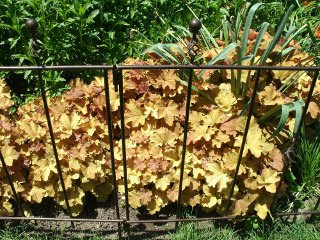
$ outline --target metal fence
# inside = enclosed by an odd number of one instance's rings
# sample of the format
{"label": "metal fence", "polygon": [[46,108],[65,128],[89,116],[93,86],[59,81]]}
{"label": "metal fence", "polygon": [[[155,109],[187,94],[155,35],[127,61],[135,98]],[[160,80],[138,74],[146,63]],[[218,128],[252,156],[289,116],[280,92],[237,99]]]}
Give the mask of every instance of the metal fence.
{"label": "metal fence", "polygon": [[[69,218],[25,217],[22,208],[21,203],[15,189],[14,185],[3,156],[0,149],[0,160],[6,176],[9,182],[14,198],[22,217],[0,217],[0,220],[10,221],[11,220],[60,221],[62,222],[69,221],[73,227],[75,222],[103,222],[117,225],[119,239],[123,237],[123,233],[126,233],[126,237],[130,239],[130,225],[140,223],[162,223],[175,222],[176,226],[180,222],[231,220],[234,219],[245,219],[257,216],[254,215],[240,216],[230,216],[229,212],[231,205],[231,198],[233,194],[238,175],[242,157],[245,146],[258,89],[259,81],[261,72],[267,70],[294,71],[310,71],[314,73],[297,132],[293,139],[293,143],[284,154],[285,159],[292,159],[291,154],[293,149],[299,140],[299,133],[303,124],[309,105],[311,101],[320,70],[320,66],[308,67],[301,66],[297,67],[255,66],[221,65],[194,65],[194,59],[196,55],[196,35],[201,27],[201,23],[195,19],[190,22],[190,30],[193,35],[192,39],[189,44],[190,65],[82,65],[60,66],[42,66],[37,51],[37,41],[36,36],[38,24],[35,20],[28,20],[26,25],[32,36],[32,42],[33,56],[37,66],[5,66],[0,67],[0,71],[24,71],[31,70],[37,72],[38,79],[52,146],[53,150],[59,177]],[[184,69],[189,71],[188,76],[186,107],[183,138],[179,187],[177,204],[176,219],[171,219],[131,220],[129,214],[130,210],[129,206],[127,166],[126,155],[125,122],[124,105],[123,70],[132,70],[134,69],[146,70],[157,69]],[[191,94],[194,69],[255,70],[253,93],[251,97],[243,138],[238,157],[237,163],[227,204],[226,212],[224,216],[219,216],[200,218],[180,218],[181,213],[182,185],[183,181],[187,141]],[[113,192],[115,200],[115,219],[99,219],[77,218],[72,217],[68,198],[65,187],[55,141],[52,125],[50,118],[42,71],[56,71],[75,70],[81,71],[88,70],[103,70],[105,89],[107,126],[109,135],[110,151],[113,185],[114,187]],[[110,98],[109,94],[108,71],[113,71],[113,84],[120,97],[121,136],[123,168],[123,174],[125,193],[125,218],[121,220],[120,216],[116,175],[112,130]],[[284,168],[271,207],[272,216],[277,217],[285,216],[308,215],[320,215],[320,211],[317,211],[320,201],[320,196],[312,211],[300,212],[281,212],[275,213],[273,210],[279,194],[281,185],[284,179],[284,173],[288,167],[287,161],[284,161]]]}

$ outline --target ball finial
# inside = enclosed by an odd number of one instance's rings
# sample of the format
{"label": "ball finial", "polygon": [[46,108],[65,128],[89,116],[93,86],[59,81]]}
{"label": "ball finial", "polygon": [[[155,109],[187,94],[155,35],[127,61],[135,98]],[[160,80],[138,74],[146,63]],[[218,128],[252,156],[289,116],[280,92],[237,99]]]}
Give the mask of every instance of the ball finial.
{"label": "ball finial", "polygon": [[192,33],[196,33],[199,32],[200,28],[201,30],[201,25],[202,25],[199,19],[198,19],[195,18],[191,20],[189,24],[189,29]]}
{"label": "ball finial", "polygon": [[32,34],[33,34],[37,33],[38,27],[38,22],[34,19],[28,19],[26,22],[26,26],[28,31]]}

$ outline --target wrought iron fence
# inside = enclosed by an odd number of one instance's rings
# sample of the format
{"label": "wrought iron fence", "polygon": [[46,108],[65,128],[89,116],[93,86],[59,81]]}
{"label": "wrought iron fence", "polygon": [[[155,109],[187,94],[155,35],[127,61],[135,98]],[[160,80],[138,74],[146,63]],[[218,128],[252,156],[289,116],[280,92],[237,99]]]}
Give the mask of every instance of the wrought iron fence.
{"label": "wrought iron fence", "polygon": [[[298,128],[297,133],[293,138],[293,143],[284,154],[284,158],[291,159],[292,150],[299,141],[299,134],[301,129],[319,76],[320,66],[296,67],[270,66],[250,66],[228,65],[194,65],[194,61],[196,54],[196,35],[201,28],[201,24],[198,20],[194,19],[190,22],[190,30],[193,34],[192,39],[189,44],[190,65],[86,65],[56,66],[44,66],[40,63],[40,59],[37,50],[38,49],[36,36],[38,25],[35,20],[29,19],[26,24],[27,27],[32,36],[32,53],[37,66],[1,66],[0,71],[25,71],[29,70],[37,72],[38,79],[53,151],[64,198],[66,205],[69,218],[25,217],[22,207],[7,166],[0,149],[0,157],[1,163],[13,194],[14,199],[22,216],[18,217],[0,217],[0,220],[9,221],[14,220],[19,221],[26,220],[71,222],[72,226],[77,222],[103,222],[113,224],[117,224],[117,229],[119,238],[123,238],[123,233],[126,233],[126,237],[130,239],[130,225],[140,223],[162,223],[175,222],[177,227],[179,222],[210,221],[241,219],[256,217],[255,215],[237,216],[232,216],[228,214],[231,206],[231,198],[233,194],[238,175],[242,157],[244,150],[252,116],[259,83],[260,76],[262,71],[270,70],[289,71],[310,71],[314,73]],[[163,69],[189,70],[188,77],[187,93],[181,162],[176,218],[172,219],[131,220],[129,204],[127,167],[126,150],[124,102],[123,70],[146,70],[165,70]],[[224,216],[219,216],[200,218],[180,218],[184,170],[186,153],[190,107],[192,84],[195,69],[255,70],[253,93],[251,97],[243,138],[239,153],[236,167],[227,203],[226,211]],[[99,219],[77,218],[72,217],[70,206],[64,183],[59,157],[57,151],[54,134],[50,118],[42,71],[75,70],[81,71],[88,70],[103,70],[105,90],[107,126],[109,137],[113,187],[113,192],[115,200],[115,219]],[[120,111],[120,118],[123,170],[123,175],[125,195],[125,218],[121,219],[118,199],[118,195],[112,129],[111,110],[108,77],[108,71],[113,71],[113,83],[116,91],[119,91]],[[320,196],[314,207],[313,211],[283,212],[273,212],[274,207],[279,195],[280,190],[288,165],[284,160],[284,168],[271,206],[272,216],[277,217],[303,215],[320,215],[320,211],[317,210],[320,204]]]}

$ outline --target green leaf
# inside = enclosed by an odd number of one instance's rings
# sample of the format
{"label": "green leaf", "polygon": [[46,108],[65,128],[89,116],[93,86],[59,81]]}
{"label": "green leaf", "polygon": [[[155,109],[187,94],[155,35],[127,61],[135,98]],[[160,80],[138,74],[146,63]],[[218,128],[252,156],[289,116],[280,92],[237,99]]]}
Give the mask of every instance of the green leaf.
{"label": "green leaf", "polygon": [[[203,91],[198,88],[194,86],[192,86],[192,90],[196,92],[200,95],[206,98],[211,102],[213,103],[214,102],[212,98]],[[186,81],[179,79],[178,80],[179,82],[185,86],[188,86],[188,83]]]}
{"label": "green leaf", "polygon": [[[214,58],[207,63],[208,66],[213,65],[217,62],[226,58],[231,51],[239,45],[236,43],[232,43],[229,45],[223,50]],[[202,69],[198,75],[198,78],[201,78],[203,74],[204,74],[207,69],[203,69],[203,71]]]}
{"label": "green leaf", "polygon": [[226,21],[225,23],[228,29],[229,34],[230,33],[232,41],[236,43],[237,41],[236,35],[232,28],[230,23],[228,22],[230,21]]}
{"label": "green leaf", "polygon": [[166,61],[170,63],[171,64],[176,63],[180,63],[180,61],[178,58],[166,44],[164,44],[158,43],[149,48],[143,52],[143,55],[150,51],[155,53]]}
{"label": "green leaf", "polygon": [[286,35],[285,35],[281,44],[282,47],[283,45],[290,37],[295,31],[296,30],[296,26],[291,24],[289,27],[288,31],[286,33]]}
{"label": "green leaf", "polygon": [[282,44],[280,45],[284,48],[289,44],[292,39],[300,33],[301,33],[306,30],[307,30],[307,24],[304,24],[304,25],[297,30],[297,31],[290,35],[286,41],[284,40]]}
{"label": "green leaf", "polygon": [[263,65],[266,61],[269,56],[278,42],[288,21],[289,17],[292,12],[294,8],[294,5],[291,5],[286,13],[278,27],[274,37],[263,54],[260,60],[260,65]]}
{"label": "green leaf", "polygon": [[[260,31],[259,32],[253,48],[252,53],[252,57],[250,61],[250,65],[251,67],[254,63],[255,58],[257,54],[259,47],[264,36],[269,26],[269,23],[265,22],[264,22],[261,27]],[[251,70],[249,70],[248,73],[245,86],[243,92],[243,96],[246,96],[249,87],[250,81]]]}
{"label": "green leaf", "polygon": [[276,136],[280,133],[287,121],[289,116],[290,108],[288,105],[282,105],[281,108],[281,116],[279,122],[275,131],[269,138],[268,140],[275,137]]}
{"label": "green leaf", "polygon": [[298,100],[300,101],[297,101],[293,103],[294,105],[295,110],[296,114],[295,119],[295,123],[293,132],[294,136],[297,134],[298,127],[300,122],[302,119],[303,107],[305,104],[303,100]]}
{"label": "green leaf", "polygon": [[222,28],[223,32],[224,40],[226,45],[230,44],[229,43],[229,35],[228,28],[226,22],[224,22],[223,26],[223,30]]}
{"label": "green leaf", "polygon": [[311,31],[310,23],[308,23],[307,26],[307,30],[310,37],[312,41],[313,46],[316,47],[317,45],[317,41],[315,36],[312,30]]}
{"label": "green leaf", "polygon": [[177,63],[181,64],[181,62],[177,55],[171,50],[168,44],[160,44],[160,47],[164,49],[165,52],[167,52],[167,56],[168,56],[174,61]]}
{"label": "green leaf", "polygon": [[296,49],[295,47],[289,47],[285,49],[281,52],[281,57],[283,57],[287,55],[292,51]]}
{"label": "green leaf", "polygon": [[294,102],[286,104],[276,106],[261,117],[260,116],[259,121],[266,123],[280,117],[277,127],[275,131],[269,139],[270,139],[278,135],[284,128],[284,126],[288,119],[289,115],[290,112],[295,111],[296,115],[295,119],[294,134],[297,132],[297,129],[302,117],[303,108],[305,104],[303,100],[299,100]]}
{"label": "green leaf", "polygon": [[89,23],[93,21],[95,17],[99,14],[99,9],[95,9],[97,10],[94,10],[86,20],[87,23]]}
{"label": "green leaf", "polygon": [[241,57],[245,55],[248,41],[248,37],[251,27],[253,18],[255,13],[258,8],[264,4],[265,3],[255,3],[250,9],[246,18],[246,20],[243,32],[241,39]]}
{"label": "green leaf", "polygon": [[180,46],[177,44],[165,44],[169,47],[172,47],[176,49],[177,49],[184,59],[184,63],[188,63],[188,59],[187,57]]}
{"label": "green leaf", "polygon": [[[263,3],[255,3],[250,9],[246,18],[246,20],[243,32],[241,39],[240,49],[239,49],[237,54],[238,56],[238,65],[242,65],[242,61],[241,60],[245,55],[247,47],[249,33],[251,28],[253,18],[256,11],[259,7],[263,5]],[[239,94],[241,85],[241,76],[242,72],[239,68],[239,70],[237,70],[237,77],[235,91],[236,94]],[[246,86],[244,90],[246,93]],[[250,75],[248,75],[248,78],[250,78]]]}
{"label": "green leaf", "polygon": [[130,26],[130,24],[122,20],[118,21],[116,21],[116,25],[126,26]]}
{"label": "green leaf", "polygon": [[279,116],[281,113],[281,105],[278,105],[276,106],[270,110],[261,117],[260,116],[259,121],[264,122],[266,122],[272,119],[279,117]]}

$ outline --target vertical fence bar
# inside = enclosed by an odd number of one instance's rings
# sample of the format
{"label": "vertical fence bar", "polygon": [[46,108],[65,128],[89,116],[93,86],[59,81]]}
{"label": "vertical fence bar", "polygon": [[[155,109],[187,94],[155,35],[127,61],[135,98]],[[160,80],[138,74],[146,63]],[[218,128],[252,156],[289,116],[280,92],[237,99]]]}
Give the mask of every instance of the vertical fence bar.
{"label": "vertical fence bar", "polygon": [[[319,76],[319,71],[315,71],[310,88],[308,94],[303,111],[302,116],[299,123],[296,134],[293,137],[293,144],[287,151],[285,155],[289,160],[292,159],[289,154],[293,154],[294,148],[298,142],[300,137],[301,131],[302,125],[303,127],[304,120],[306,116],[309,105],[311,101],[315,86]],[[284,178],[286,172],[288,168],[290,163],[285,162],[283,172],[281,176],[279,184],[278,184],[274,198],[270,208],[271,210],[274,208],[277,201]],[[320,203],[320,196],[315,206],[315,209],[317,209]],[[311,215],[311,219],[312,217],[314,215]]]}
{"label": "vertical fence bar", "polygon": [[[194,69],[190,69],[189,74],[187,91],[186,110],[184,126],[183,144],[182,147],[182,157],[180,171],[179,187],[178,191],[177,210],[176,217],[179,218],[180,216],[181,206],[182,190],[183,186],[184,168],[185,163],[186,147],[187,138],[188,132],[189,118],[191,95],[192,84]],[[201,28],[201,22],[197,19],[192,19],[189,24],[189,28],[192,33],[192,39],[190,43],[189,44],[190,64],[194,64],[195,57],[196,55],[196,51],[194,48],[196,44],[196,38],[197,34]],[[176,222],[176,229],[178,226],[178,222]]]}
{"label": "vertical fence bar", "polygon": [[[112,128],[111,112],[110,99],[109,91],[108,74],[108,70],[104,69],[104,81],[105,89],[106,105],[106,109],[107,123],[109,138],[110,156],[111,160],[112,172],[113,183],[114,191],[115,204],[116,218],[120,219],[119,205],[118,202],[118,192],[116,176],[115,164],[114,153],[113,137]],[[121,230],[121,226],[119,222],[118,225],[118,235],[120,240],[122,237]]]}
{"label": "vertical fence bar", "polygon": [[228,199],[226,211],[226,216],[227,214],[228,216],[231,205],[231,198],[233,194],[238,175],[239,170],[243,154],[249,129],[250,125],[251,118],[253,114],[254,105],[256,96],[257,95],[258,87],[261,71],[260,69],[256,71],[255,78],[254,88],[251,99],[249,100],[251,101],[250,105],[247,119],[245,127],[244,134],[242,142],[240,149],[239,155],[232,184]]}
{"label": "vertical fence bar", "polygon": [[25,216],[22,208],[21,203],[18,196],[16,191],[12,180],[10,175],[6,164],[3,156],[1,150],[0,151],[0,159],[2,166],[3,167],[7,178],[9,182],[10,187],[12,191],[19,210],[23,217]]}
{"label": "vertical fence bar", "polygon": [[293,143],[295,144],[297,143],[301,133],[301,129],[304,122],[305,116],[306,116],[309,105],[312,99],[312,97],[317,80],[319,76],[319,71],[316,71],[312,80],[312,82],[309,91],[306,101],[303,111],[302,116],[299,123],[296,134],[295,135],[293,138]]}
{"label": "vertical fence bar", "polygon": [[[48,105],[46,95],[44,84],[42,76],[42,70],[37,70],[38,80],[41,92],[41,96],[43,101],[46,118],[49,131],[50,135],[51,142],[54,154],[60,182],[61,184],[66,205],[68,214],[71,219],[72,217],[71,209],[70,207],[64,182],[60,163],[59,159],[55,142],[53,130],[50,117]],[[32,37],[32,54],[36,62],[37,66],[41,66],[40,61],[39,55],[36,51],[37,43],[36,35],[38,28],[38,24],[34,19],[30,19],[26,21],[26,26],[29,32],[31,33]],[[71,222],[72,227],[74,227],[74,222]]]}
{"label": "vertical fence bar", "polygon": [[124,99],[123,78],[123,74],[122,70],[115,69],[116,67],[115,65],[114,67],[114,77],[117,79],[114,79],[114,83],[119,84],[119,91],[120,103],[121,133],[122,150],[123,166],[124,182],[125,194],[125,203],[126,217],[126,221],[124,221],[124,227],[127,232],[128,236],[127,236],[129,240],[130,236],[130,225],[126,222],[130,220],[129,213],[129,203],[128,188],[128,184],[127,179],[128,181],[127,172],[127,167],[126,152],[125,131],[124,107]]}
{"label": "vertical fence bar", "polygon": [[[304,121],[305,117],[307,113],[308,108],[311,101],[315,86],[319,76],[319,71],[316,71],[311,84],[310,88],[305,105],[303,112],[302,117],[299,124],[297,132],[297,135],[295,139],[294,137],[294,143],[296,143],[297,142],[299,137],[300,137],[300,130]],[[319,196],[317,201],[314,207],[314,211],[316,211],[318,208],[320,204],[320,196]],[[313,213],[310,217],[310,219],[311,221],[314,216],[314,215]]]}

